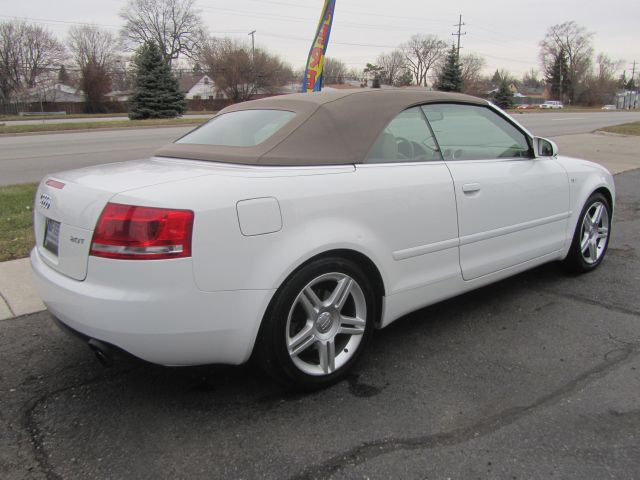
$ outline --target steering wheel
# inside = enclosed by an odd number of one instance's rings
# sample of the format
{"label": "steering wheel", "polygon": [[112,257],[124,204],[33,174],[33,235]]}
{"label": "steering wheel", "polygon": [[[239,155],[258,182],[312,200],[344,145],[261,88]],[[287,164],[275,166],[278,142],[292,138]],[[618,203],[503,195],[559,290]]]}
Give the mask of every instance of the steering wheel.
{"label": "steering wheel", "polygon": [[414,158],[414,147],[411,141],[403,137],[396,137],[397,147],[399,155],[403,155],[404,156],[399,158],[411,159]]}

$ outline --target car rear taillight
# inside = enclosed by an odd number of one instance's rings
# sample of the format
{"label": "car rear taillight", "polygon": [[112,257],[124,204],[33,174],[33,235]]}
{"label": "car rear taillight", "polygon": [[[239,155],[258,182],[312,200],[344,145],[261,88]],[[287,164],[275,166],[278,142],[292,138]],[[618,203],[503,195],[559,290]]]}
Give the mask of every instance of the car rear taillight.
{"label": "car rear taillight", "polygon": [[135,260],[148,260],[182,258],[191,256],[191,243],[194,215],[192,211],[137,206],[112,203],[108,203],[100,216],[93,236],[90,255],[104,258]]}

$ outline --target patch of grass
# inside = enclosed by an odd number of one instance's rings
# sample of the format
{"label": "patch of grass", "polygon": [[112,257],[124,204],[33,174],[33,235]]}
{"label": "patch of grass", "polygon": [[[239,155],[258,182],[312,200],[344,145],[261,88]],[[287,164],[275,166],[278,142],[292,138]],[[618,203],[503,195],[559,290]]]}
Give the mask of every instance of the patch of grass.
{"label": "patch of grass", "polygon": [[127,113],[108,113],[104,114],[78,114],[56,115],[31,115],[27,116],[13,115],[0,115],[0,121],[18,121],[39,120],[62,119],[89,118],[100,117],[98,118],[114,117],[118,117],[127,116]]}
{"label": "patch of grass", "polygon": [[[30,116],[8,115],[4,115],[0,114],[0,121],[16,121],[39,120],[64,119],[102,118],[115,117],[126,117],[128,113],[106,113],[102,114],[78,114],[56,115],[38,115]],[[217,111],[212,111],[202,110],[200,111],[187,111],[185,115],[213,115],[217,113]]]}
{"label": "patch of grass", "polygon": [[4,261],[26,257],[29,253],[34,244],[33,229],[33,208],[35,192],[38,184],[26,184],[0,187],[0,261]]}
{"label": "patch of grass", "polygon": [[177,118],[175,119],[126,120],[121,120],[90,122],[49,123],[41,124],[19,125],[10,125],[0,126],[0,134],[14,134],[18,133],[70,131],[77,130],[115,128],[113,129],[130,128],[139,128],[161,126],[176,126],[199,125],[209,120],[205,118]]}
{"label": "patch of grass", "polygon": [[636,136],[640,136],[640,121],[628,123],[607,127],[602,128],[601,130],[608,132],[625,135]]}

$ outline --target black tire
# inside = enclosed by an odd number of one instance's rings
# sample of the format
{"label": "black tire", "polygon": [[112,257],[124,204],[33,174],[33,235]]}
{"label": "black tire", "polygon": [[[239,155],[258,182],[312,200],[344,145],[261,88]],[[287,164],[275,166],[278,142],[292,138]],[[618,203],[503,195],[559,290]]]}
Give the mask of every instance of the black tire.
{"label": "black tire", "polygon": [[[363,271],[354,261],[338,257],[315,259],[294,272],[276,292],[264,317],[256,343],[254,357],[257,364],[277,381],[285,386],[307,391],[312,391],[326,387],[342,379],[353,366],[365,349],[371,338],[374,323],[378,314],[374,290]],[[319,309],[317,314],[310,314],[302,297],[310,285],[319,300],[328,302],[332,293],[338,292],[339,279],[344,277],[356,283],[351,283],[343,305],[340,309],[328,305]],[[347,318],[346,312],[362,312],[363,306],[367,310],[364,325],[352,327],[363,333],[353,334],[340,333],[344,321],[324,312],[323,308],[337,310],[338,318]],[[304,324],[297,334],[303,334],[302,330],[308,329],[311,343],[298,355],[290,354],[289,346],[297,336],[296,329],[300,324]],[[329,344],[314,336],[330,335],[334,332],[333,349],[322,347]],[[324,358],[331,355],[328,351],[333,351],[333,372],[325,359],[323,366],[321,350],[325,351]],[[319,371],[310,373],[304,369],[315,369]],[[315,366],[315,354],[319,365]],[[335,280],[335,291],[331,286]],[[353,313],[354,321],[358,315]]]}
{"label": "black tire", "polygon": [[[571,246],[567,257],[563,260],[562,265],[568,270],[575,273],[586,273],[595,270],[602,262],[605,256],[608,246],[611,232],[611,224],[612,212],[610,202],[603,194],[596,192],[589,197],[584,206],[580,214],[574,233]],[[606,220],[607,235],[597,245],[597,258],[585,258],[590,256],[588,255],[584,256],[581,244],[585,237],[585,217],[591,213],[599,204],[603,205],[606,211]]]}

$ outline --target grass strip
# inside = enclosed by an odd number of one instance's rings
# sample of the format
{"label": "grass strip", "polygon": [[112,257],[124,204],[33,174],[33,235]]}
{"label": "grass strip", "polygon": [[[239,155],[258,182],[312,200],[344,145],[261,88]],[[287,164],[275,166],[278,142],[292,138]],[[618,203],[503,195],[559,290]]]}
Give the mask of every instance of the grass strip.
{"label": "grass strip", "polygon": [[10,125],[0,126],[0,134],[10,134],[40,132],[54,132],[93,129],[116,128],[133,128],[163,126],[176,126],[199,125],[209,120],[205,118],[178,118],[176,119],[161,119],[139,120],[122,120],[86,122],[52,123],[21,125]]}
{"label": "grass strip", "polygon": [[37,184],[25,184],[0,187],[0,261],[12,260],[28,256],[30,251],[34,244],[33,229],[33,210],[34,198]]}
{"label": "grass strip", "polygon": [[640,121],[634,122],[616,125],[614,126],[606,127],[599,129],[607,132],[625,135],[634,136],[640,136]]}

